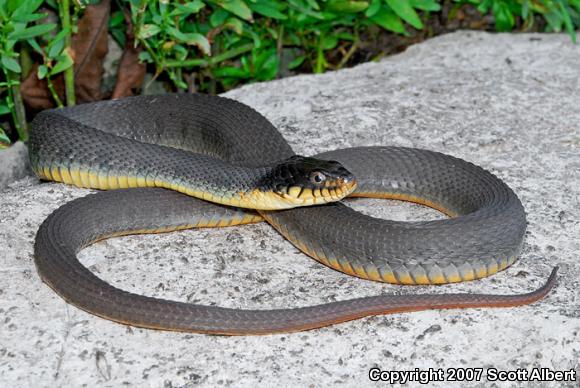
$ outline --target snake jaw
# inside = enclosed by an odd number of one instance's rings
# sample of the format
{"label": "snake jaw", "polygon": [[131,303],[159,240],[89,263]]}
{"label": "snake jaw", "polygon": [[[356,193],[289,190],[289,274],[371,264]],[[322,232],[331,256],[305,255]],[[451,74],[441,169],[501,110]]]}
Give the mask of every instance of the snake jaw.
{"label": "snake jaw", "polygon": [[281,199],[289,204],[289,207],[308,206],[325,204],[326,203],[338,201],[351,194],[357,188],[357,183],[355,179],[338,178],[336,181],[336,186],[329,184],[322,187],[305,187],[293,186],[289,188],[280,188],[275,192]]}
{"label": "snake jaw", "polygon": [[297,186],[299,185],[288,186],[281,184],[276,185],[273,189],[265,188],[260,188],[252,190],[248,192],[240,192],[238,198],[232,199],[224,204],[261,210],[280,210],[308,206],[325,204],[331,202],[338,201],[352,193],[357,188],[357,181],[352,177],[339,177],[334,180],[330,180],[318,186]]}

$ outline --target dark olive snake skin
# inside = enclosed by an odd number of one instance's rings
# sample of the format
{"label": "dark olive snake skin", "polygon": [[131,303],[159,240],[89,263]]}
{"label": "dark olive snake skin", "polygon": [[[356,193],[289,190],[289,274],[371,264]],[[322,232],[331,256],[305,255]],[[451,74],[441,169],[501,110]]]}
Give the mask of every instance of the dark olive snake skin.
{"label": "dark olive snake skin", "polygon": [[[214,204],[173,191],[159,188],[138,188],[105,191],[72,201],[52,213],[38,230],[35,246],[35,260],[41,278],[67,301],[91,313],[116,321],[141,327],[229,335],[261,334],[306,330],[371,315],[430,309],[480,307],[505,307],[531,303],[544,297],[556,283],[556,268],[544,286],[528,294],[509,295],[459,294],[380,295],[303,308],[272,310],[241,310],[189,304],[140,296],[117,289],[97,278],[77,260],[76,255],[82,248],[100,239],[124,234],[161,232],[196,227],[235,225],[266,220],[300,249],[324,264],[346,273],[368,279],[404,284],[428,284],[449,283],[485,277],[505,268],[515,261],[522,243],[526,225],[524,209],[514,192],[494,175],[472,164],[453,157],[425,150],[395,147],[367,147],[331,151],[315,157],[338,161],[354,174],[359,185],[353,195],[402,199],[430,205],[454,217],[449,219],[423,222],[397,222],[365,216],[340,203],[275,211],[255,211]],[[249,107],[228,99],[199,95],[181,94],[137,97],[42,112],[35,118],[29,146],[33,169],[41,177],[88,187],[114,188],[130,186],[154,186],[162,179],[177,187],[189,185],[196,194],[223,190],[222,182],[232,181],[248,190],[253,190],[252,174],[268,165],[293,155],[290,146],[267,120]]]}

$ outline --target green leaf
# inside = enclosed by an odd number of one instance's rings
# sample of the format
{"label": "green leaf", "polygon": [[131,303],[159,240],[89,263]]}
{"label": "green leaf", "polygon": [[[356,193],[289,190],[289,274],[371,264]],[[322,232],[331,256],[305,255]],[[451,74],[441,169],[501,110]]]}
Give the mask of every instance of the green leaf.
{"label": "green leaf", "polygon": [[[0,127],[0,148],[6,148],[10,146],[11,142],[9,138],[5,133],[2,127]],[[3,107],[3,105],[0,105],[0,107]]]}
{"label": "green leaf", "polygon": [[266,27],[266,29],[270,35],[271,35],[272,39],[276,40],[280,37],[279,36],[278,30],[275,29],[271,27]]}
{"label": "green leaf", "polygon": [[294,58],[288,65],[288,69],[292,70],[302,65],[303,61],[304,62],[306,58],[306,56],[304,55]]}
{"label": "green leaf", "polygon": [[564,23],[564,24],[569,35],[574,43],[576,43],[576,37],[574,27],[569,13],[568,10],[562,1],[563,0],[558,0],[558,4],[561,11]]}
{"label": "green leaf", "polygon": [[320,8],[318,4],[317,0],[306,0],[307,4],[313,9],[318,10],[316,11],[320,10]]}
{"label": "green leaf", "polygon": [[252,11],[264,16],[280,20],[286,20],[287,16],[280,11],[279,9],[272,5],[270,1],[262,1],[264,0],[253,3],[248,3],[249,7]]}
{"label": "green leaf", "polygon": [[214,11],[210,17],[210,23],[213,28],[217,27],[223,24],[225,21],[230,15],[228,12],[221,8],[215,11]]}
{"label": "green leaf", "polygon": [[410,4],[413,8],[431,12],[436,12],[441,10],[441,6],[434,0],[410,0]]}
{"label": "green leaf", "polygon": [[43,56],[45,55],[44,52],[40,46],[36,41],[34,38],[32,38],[27,40],[28,44],[38,53]]}
{"label": "green leaf", "polygon": [[381,8],[382,0],[372,0],[368,8],[367,8],[365,12],[365,16],[370,18],[371,17],[375,15]]}
{"label": "green leaf", "polygon": [[58,8],[57,0],[46,0],[47,6],[48,4],[51,8],[55,9],[59,9]]}
{"label": "green leaf", "polygon": [[188,87],[187,83],[185,83],[182,77],[181,72],[177,72],[177,71],[173,69],[169,69],[167,73],[170,77],[170,78],[179,89],[181,89],[186,90]]}
{"label": "green leaf", "polygon": [[353,41],[355,40],[355,36],[353,34],[346,32],[342,32],[334,34],[336,37],[341,40]]}
{"label": "green leaf", "polygon": [[124,47],[126,43],[126,36],[124,32],[119,29],[115,28],[116,29],[111,29],[110,32],[113,37],[120,47]]}
{"label": "green leaf", "polygon": [[66,36],[69,29],[63,29],[49,42],[48,47],[48,57],[53,60],[56,56],[60,55],[64,47],[65,41]]}
{"label": "green leaf", "polygon": [[68,51],[64,51],[64,53],[56,58],[55,58],[57,62],[56,63],[52,68],[50,71],[50,75],[53,76],[59,73],[64,71],[69,68],[75,63],[69,54]]}
{"label": "green leaf", "polygon": [[125,19],[123,12],[119,11],[115,11],[117,12],[112,13],[110,18],[109,21],[109,28],[113,28],[121,26],[124,23]]}
{"label": "green leaf", "polygon": [[493,0],[483,0],[485,1],[481,1],[477,8],[478,11],[483,14],[487,14],[487,13],[489,9],[493,4]]}
{"label": "green leaf", "polygon": [[370,6],[368,1],[341,0],[328,0],[325,9],[332,12],[349,13],[356,13],[361,12],[365,10]]}
{"label": "green leaf", "polygon": [[211,55],[210,44],[206,37],[198,33],[184,33],[173,27],[168,27],[167,30],[168,33],[180,42],[189,45],[194,45],[198,47],[203,53],[207,55]]}
{"label": "green leaf", "polygon": [[186,59],[188,55],[190,50],[182,45],[178,44],[175,44],[173,47],[173,51],[174,51],[176,55],[175,56],[177,60],[184,60]]}
{"label": "green leaf", "polygon": [[253,41],[255,48],[260,48],[262,45],[262,41],[259,34],[257,34],[254,30],[250,29],[249,29],[245,31],[244,36],[250,35],[249,36]]}
{"label": "green leaf", "polygon": [[47,14],[45,13],[31,13],[33,14],[28,14],[20,16],[18,19],[13,18],[13,22],[29,23],[43,18],[47,16]]}
{"label": "green leaf", "polygon": [[161,31],[160,27],[154,24],[144,24],[139,30],[138,34],[140,39],[147,39],[157,34]]}
{"label": "green leaf", "polygon": [[326,35],[321,38],[320,46],[321,45],[322,50],[328,50],[333,49],[337,46],[338,42],[338,38],[334,35]]}
{"label": "green leaf", "polygon": [[241,57],[240,61],[242,65],[243,70],[248,73],[251,71],[251,67],[249,63],[248,56],[246,55],[242,57]]}
{"label": "green leaf", "polygon": [[43,35],[49,32],[55,28],[57,24],[51,23],[42,24],[33,26],[20,31],[15,31],[9,34],[9,39],[18,40],[24,40],[38,36]]}
{"label": "green leaf", "polygon": [[191,33],[187,34],[190,35],[190,39],[186,42],[189,45],[194,45],[198,47],[203,53],[207,55],[211,55],[211,51],[210,44],[206,37],[198,33]]}
{"label": "green leaf", "polygon": [[248,21],[252,21],[252,12],[250,8],[241,0],[219,0],[217,3],[219,6],[228,11],[239,17]]}
{"label": "green leaf", "polygon": [[257,75],[257,79],[261,81],[271,80],[275,78],[278,72],[279,64],[279,60],[276,55],[274,51],[263,64],[260,69]]}
{"label": "green leaf", "polygon": [[495,20],[495,24],[496,30],[501,31],[510,31],[513,27],[515,22],[515,18],[510,9],[508,4],[501,2],[494,2],[492,9]]}
{"label": "green leaf", "polygon": [[297,0],[288,0],[289,5],[296,10],[300,12],[300,15],[297,16],[297,19],[301,18],[310,17],[322,20],[324,19],[323,15],[319,12],[314,11],[319,10],[319,6],[308,8],[308,6],[301,2]]}
{"label": "green leaf", "polygon": [[213,76],[217,78],[226,77],[230,77],[238,79],[248,78],[249,74],[242,69],[232,66],[226,66],[224,67],[218,68],[213,70],[212,72]]}
{"label": "green leaf", "polygon": [[407,33],[400,19],[397,15],[383,7],[372,17],[370,19],[375,23],[387,30],[406,35]]}
{"label": "green leaf", "polygon": [[42,3],[44,0],[22,0],[24,1],[19,1],[20,5],[14,11],[11,16],[13,21],[25,21],[21,19],[26,17],[34,13]]}
{"label": "green leaf", "polygon": [[54,58],[60,54],[64,48],[65,43],[64,39],[61,39],[51,42],[48,53],[48,57],[50,58]]}
{"label": "green leaf", "polygon": [[140,62],[151,63],[153,62],[153,60],[150,54],[146,51],[141,51],[139,54],[139,58]]}
{"label": "green leaf", "polygon": [[48,72],[48,70],[47,66],[43,65],[40,65],[38,68],[37,72],[37,76],[40,80],[44,79]]}
{"label": "green leaf", "polygon": [[560,13],[553,10],[551,10],[543,15],[548,24],[549,30],[556,32],[560,32],[561,30],[562,25],[563,21],[562,17]]}
{"label": "green leaf", "polygon": [[[56,40],[65,39],[70,29],[71,28],[65,28],[60,31],[54,36],[53,41]],[[48,44],[52,44],[52,42]]]}
{"label": "green leaf", "polygon": [[530,13],[530,5],[529,0],[524,0],[523,5],[522,3],[521,15],[522,19],[527,20]]}
{"label": "green leaf", "polygon": [[176,3],[175,6],[176,7],[170,14],[170,16],[186,16],[198,13],[201,9],[205,7],[205,4],[200,0],[195,0],[182,4]]}
{"label": "green leaf", "polygon": [[231,17],[222,25],[226,28],[228,28],[240,35],[243,33],[243,23],[240,19]]}
{"label": "green leaf", "polygon": [[275,49],[264,50],[266,51],[253,50],[252,53],[254,69],[254,76],[261,80],[266,78],[260,78],[263,72],[267,70],[270,65],[275,61],[277,66],[277,54]]}
{"label": "green leaf", "polygon": [[[2,103],[1,105],[0,103],[0,115],[4,115],[5,114],[10,113],[10,109],[9,108],[6,104]],[[2,131],[1,127],[0,130],[1,131]]]}
{"label": "green leaf", "polygon": [[393,10],[399,17],[408,23],[412,26],[417,29],[423,29],[423,24],[415,11],[411,6],[408,0],[386,0],[386,2]]}
{"label": "green leaf", "polygon": [[164,22],[163,17],[161,14],[157,13],[153,13],[151,16],[151,24],[158,25],[162,25]]}
{"label": "green leaf", "polygon": [[7,69],[13,72],[17,73],[21,73],[21,69],[20,65],[17,60],[11,57],[7,56],[3,54],[1,58],[2,65]]}

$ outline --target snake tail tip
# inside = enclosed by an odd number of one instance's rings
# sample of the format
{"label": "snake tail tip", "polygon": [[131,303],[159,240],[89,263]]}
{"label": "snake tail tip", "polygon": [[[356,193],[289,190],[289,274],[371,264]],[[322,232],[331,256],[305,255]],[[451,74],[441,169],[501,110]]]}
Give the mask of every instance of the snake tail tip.
{"label": "snake tail tip", "polygon": [[559,268],[559,266],[555,266],[552,270],[546,282],[538,291],[538,293],[542,295],[542,297],[546,295],[553,289],[556,284],[557,280],[557,275]]}

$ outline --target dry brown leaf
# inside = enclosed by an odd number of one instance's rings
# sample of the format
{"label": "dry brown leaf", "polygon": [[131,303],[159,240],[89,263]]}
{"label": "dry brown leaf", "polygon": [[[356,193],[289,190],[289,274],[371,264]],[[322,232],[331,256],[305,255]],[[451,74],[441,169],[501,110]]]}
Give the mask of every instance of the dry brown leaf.
{"label": "dry brown leaf", "polygon": [[[110,0],[102,0],[100,4],[87,6],[78,24],[78,33],[72,36],[71,53],[74,60],[75,90],[77,103],[96,101],[102,99],[101,90],[101,84],[103,72],[103,62],[108,50],[107,36],[108,32],[108,23],[110,11]],[[55,106],[45,80],[38,80],[37,73],[38,64],[34,66],[28,77],[22,82],[21,89],[24,100],[29,107],[36,110],[49,108]],[[59,97],[64,101],[64,75],[59,73],[52,81]]]}
{"label": "dry brown leaf", "polygon": [[125,19],[127,24],[126,41],[123,53],[119,64],[115,88],[112,95],[112,99],[116,99],[131,96],[133,95],[133,90],[139,88],[142,84],[146,71],[146,65],[139,62],[139,49],[134,47],[135,38],[130,16],[128,12],[125,12]]}
{"label": "dry brown leaf", "polygon": [[[35,63],[32,68],[28,76],[21,84],[21,94],[26,105],[33,110],[42,110],[56,106],[51,96],[45,80],[40,80],[37,76],[38,64]],[[64,93],[58,93],[60,97]]]}
{"label": "dry brown leaf", "polygon": [[102,0],[100,4],[88,6],[79,22],[78,29],[78,33],[73,36],[72,43],[72,47],[74,52],[75,66],[75,90],[78,102],[83,102],[96,101],[102,99],[101,90],[101,86],[103,71],[103,62],[108,50],[108,27],[110,11],[110,0]]}

